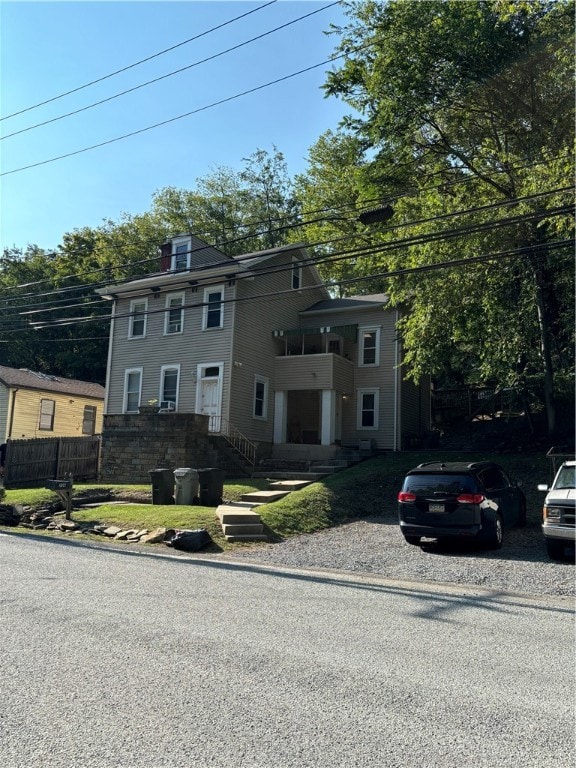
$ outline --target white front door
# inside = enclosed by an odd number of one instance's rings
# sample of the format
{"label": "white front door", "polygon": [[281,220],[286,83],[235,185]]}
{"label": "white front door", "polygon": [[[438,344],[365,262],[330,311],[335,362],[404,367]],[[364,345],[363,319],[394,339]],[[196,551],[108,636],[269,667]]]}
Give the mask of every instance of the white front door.
{"label": "white front door", "polygon": [[215,366],[199,366],[198,375],[199,388],[198,389],[198,403],[197,412],[209,416],[209,431],[214,432],[220,431],[221,411],[221,366],[217,365]]}

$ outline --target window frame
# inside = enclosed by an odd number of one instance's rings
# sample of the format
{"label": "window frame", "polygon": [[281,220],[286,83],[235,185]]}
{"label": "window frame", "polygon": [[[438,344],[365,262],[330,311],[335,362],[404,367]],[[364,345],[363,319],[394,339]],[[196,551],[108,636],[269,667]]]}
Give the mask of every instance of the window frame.
{"label": "window frame", "polygon": [[[84,408],[82,426],[82,434],[91,436],[95,434],[96,430],[97,408],[96,406],[89,405],[85,405]],[[91,414],[91,418],[89,420],[87,417],[88,412]],[[91,425],[87,428],[87,424]]]}
{"label": "window frame", "polygon": [[[253,398],[252,415],[253,418],[261,421],[268,421],[269,384],[270,382],[269,378],[256,374],[254,376]],[[263,388],[262,397],[258,399],[258,388],[261,384]],[[262,413],[257,413],[257,404],[262,403]]]}
{"label": "window frame", "polygon": [[180,364],[168,364],[161,367],[160,377],[159,398],[159,408],[163,407],[162,403],[170,401],[165,396],[165,377],[167,372],[172,371],[176,371],[176,388],[174,404],[174,409],[178,411],[178,409],[180,378]]}
{"label": "window frame", "polygon": [[[138,413],[141,403],[142,390],[143,372],[143,367],[133,367],[131,368],[125,369],[123,395],[123,405],[122,412],[128,414]],[[138,397],[138,402],[135,410],[128,410],[128,395],[130,394],[128,390],[128,382],[131,374],[138,374],[139,378]]]}
{"label": "window frame", "polygon": [[302,287],[302,267],[301,263],[297,258],[293,256],[292,259],[291,284],[292,290],[300,290]]}
{"label": "window frame", "polygon": [[[358,367],[378,367],[380,364],[380,352],[381,326],[363,326],[359,328],[359,340],[360,340],[358,352]],[[367,334],[374,334],[374,347],[366,347],[365,341]],[[366,355],[367,349],[371,350],[374,349],[374,362],[366,362]]]}
{"label": "window frame", "polygon": [[[223,303],[224,299],[224,287],[208,287],[204,289],[203,300],[203,314],[202,329],[203,331],[221,329],[224,325],[224,307]],[[215,311],[216,306],[216,302],[212,302],[215,307],[210,307],[209,295],[219,293],[220,297],[217,303],[219,314],[219,325],[208,325],[208,321],[211,313]]]}
{"label": "window frame", "polygon": [[[370,387],[372,388],[362,388],[357,390],[357,430],[373,431],[377,431],[379,428],[380,412],[379,414],[380,404],[380,388]],[[374,397],[374,407],[370,410],[373,414],[373,425],[363,425],[363,413],[369,410],[364,408],[364,396],[371,395]]]}
{"label": "window frame", "polygon": [[[182,291],[178,292],[174,292],[166,294],[165,307],[164,332],[165,336],[171,335],[170,336],[182,334],[184,329],[184,313],[185,293]],[[170,330],[171,318],[171,314],[178,311],[180,312],[179,330]],[[176,299],[180,300],[180,305],[177,307],[170,307],[171,301]]]}
{"label": "window frame", "polygon": [[[187,237],[181,237],[172,239],[171,269],[173,271],[178,271],[189,270],[191,262],[191,238]],[[178,257],[182,255],[182,251],[179,254],[178,250],[181,246],[185,246],[186,264],[185,266],[177,266],[178,262]]]}
{"label": "window frame", "polygon": [[[130,303],[130,310],[129,327],[128,338],[135,339],[145,338],[147,327],[147,319],[148,301],[146,297],[140,297],[142,298],[133,299]],[[141,334],[135,334],[134,329],[135,321],[138,319],[142,320],[143,325]],[[141,313],[136,313],[135,306],[139,304],[144,304],[144,309]],[[141,319],[139,315],[142,315]]]}
{"label": "window frame", "polygon": [[[48,398],[41,398],[40,403],[39,420],[38,429],[42,431],[54,431],[55,411],[56,401]],[[44,408],[44,404],[50,404],[52,408],[47,411]],[[46,426],[46,417],[49,417],[49,426]]]}

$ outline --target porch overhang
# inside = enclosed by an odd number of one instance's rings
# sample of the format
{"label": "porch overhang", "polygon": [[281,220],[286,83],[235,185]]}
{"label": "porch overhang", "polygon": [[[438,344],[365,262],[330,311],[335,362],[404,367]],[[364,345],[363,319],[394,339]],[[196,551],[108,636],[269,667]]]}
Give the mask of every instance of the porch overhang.
{"label": "porch overhang", "polygon": [[355,343],[357,342],[358,328],[358,324],[351,324],[347,325],[329,325],[312,328],[299,328],[276,330],[272,332],[274,337],[282,338],[283,337],[299,337],[315,335],[333,334]]}

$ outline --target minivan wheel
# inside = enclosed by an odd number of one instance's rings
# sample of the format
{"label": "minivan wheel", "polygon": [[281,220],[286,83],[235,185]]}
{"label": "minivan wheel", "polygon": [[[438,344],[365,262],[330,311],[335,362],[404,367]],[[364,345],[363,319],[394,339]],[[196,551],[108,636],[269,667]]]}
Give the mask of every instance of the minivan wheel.
{"label": "minivan wheel", "polygon": [[405,540],[408,544],[416,546],[420,545],[421,540],[421,536],[417,536],[405,535]]}
{"label": "minivan wheel", "polygon": [[503,544],[503,523],[500,514],[496,513],[487,542],[488,549],[500,549]]}

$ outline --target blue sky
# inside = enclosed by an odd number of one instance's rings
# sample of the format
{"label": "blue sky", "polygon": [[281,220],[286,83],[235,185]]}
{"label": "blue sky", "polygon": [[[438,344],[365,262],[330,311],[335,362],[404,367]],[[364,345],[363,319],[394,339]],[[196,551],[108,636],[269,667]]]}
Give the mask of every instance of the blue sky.
{"label": "blue sky", "polygon": [[[1,41],[0,127],[3,139],[0,143],[0,247],[36,245],[48,249],[56,247],[65,233],[84,226],[97,226],[107,219],[118,221],[123,213],[136,214],[149,210],[153,193],[164,187],[193,188],[196,181],[220,165],[240,169],[243,159],[259,149],[272,150],[274,145],[284,154],[291,176],[305,169],[308,149],[325,130],[335,127],[349,109],[336,99],[325,99],[321,90],[329,64],[206,110],[201,108],[323,62],[333,54],[338,38],[324,34],[331,24],[341,24],[346,18],[337,4],[234,51],[97,106],[7,138],[11,134],[79,109],[212,56],[331,3],[282,0],[140,65],[64,97],[12,117],[7,116],[69,91],[210,30],[267,2],[188,1],[172,2],[0,2],[0,6]],[[202,111],[102,147],[16,172],[20,168],[84,149],[195,110]]]}

